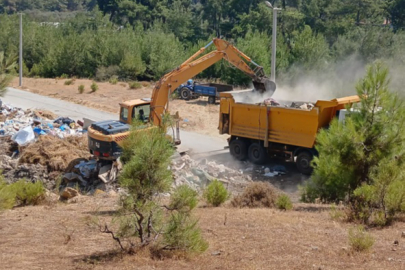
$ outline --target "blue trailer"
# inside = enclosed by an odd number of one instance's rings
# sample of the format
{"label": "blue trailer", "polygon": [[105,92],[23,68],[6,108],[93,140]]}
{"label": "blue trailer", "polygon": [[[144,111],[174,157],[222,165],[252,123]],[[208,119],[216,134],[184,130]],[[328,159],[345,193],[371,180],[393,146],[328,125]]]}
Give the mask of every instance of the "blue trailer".
{"label": "blue trailer", "polygon": [[214,83],[200,84],[195,83],[193,80],[188,80],[186,84],[182,84],[177,90],[178,94],[181,99],[187,100],[199,98],[201,96],[208,96],[208,104],[214,104],[219,97],[220,92],[232,91],[233,87],[231,85],[217,84]]}

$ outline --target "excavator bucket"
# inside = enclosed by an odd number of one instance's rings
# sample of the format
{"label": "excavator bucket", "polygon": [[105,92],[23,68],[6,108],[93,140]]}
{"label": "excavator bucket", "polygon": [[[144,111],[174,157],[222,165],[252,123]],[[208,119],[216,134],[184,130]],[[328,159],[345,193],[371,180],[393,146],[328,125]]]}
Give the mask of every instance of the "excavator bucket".
{"label": "excavator bucket", "polygon": [[253,84],[256,91],[258,91],[263,94],[266,93],[266,97],[267,96],[271,97],[274,93],[276,89],[276,84],[268,78],[266,77],[262,77],[262,78],[255,80],[253,80]]}

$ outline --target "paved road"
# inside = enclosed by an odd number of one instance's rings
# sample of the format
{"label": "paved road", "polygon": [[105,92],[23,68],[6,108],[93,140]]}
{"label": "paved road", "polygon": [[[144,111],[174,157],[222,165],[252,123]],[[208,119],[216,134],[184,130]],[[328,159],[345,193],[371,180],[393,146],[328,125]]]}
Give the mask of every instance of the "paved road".
{"label": "paved road", "polygon": [[[12,88],[10,88],[2,99],[4,103],[8,103],[14,106],[24,109],[34,108],[50,110],[59,116],[66,116],[76,120],[81,119],[84,117],[97,121],[113,119],[118,119],[118,115],[90,108],[73,103],[28,92]],[[182,142],[182,147],[190,149],[196,154],[214,151],[224,152],[224,148],[227,144],[226,140],[221,138],[204,135],[198,133],[181,130],[180,135]],[[217,125],[217,123],[213,123],[213,125]]]}

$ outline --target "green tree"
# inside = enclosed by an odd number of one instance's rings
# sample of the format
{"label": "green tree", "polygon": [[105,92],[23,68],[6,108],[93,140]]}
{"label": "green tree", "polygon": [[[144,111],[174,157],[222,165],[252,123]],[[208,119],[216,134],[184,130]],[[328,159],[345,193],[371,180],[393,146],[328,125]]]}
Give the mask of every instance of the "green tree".
{"label": "green tree", "polygon": [[4,96],[4,93],[5,95],[7,89],[6,88],[9,84],[13,78],[12,74],[17,65],[16,61],[17,57],[12,55],[10,55],[7,57],[5,56],[4,51],[1,51],[0,54],[0,96]]}
{"label": "green tree", "polygon": [[128,240],[130,244],[129,249],[134,252],[138,248],[146,246],[152,243],[156,243],[156,247],[160,249],[181,250],[187,252],[202,252],[206,250],[207,244],[203,239],[196,219],[192,218],[190,211],[197,205],[197,194],[188,187],[179,187],[174,191],[168,206],[163,205],[160,194],[169,192],[173,181],[171,172],[168,168],[171,162],[171,157],[174,151],[170,142],[167,138],[164,129],[156,128],[140,130],[145,127],[134,124],[131,130],[129,137],[124,143],[122,160],[124,161],[124,166],[119,179],[120,186],[126,190],[127,194],[121,197],[121,207],[120,212],[116,220],[119,224],[118,237]]}
{"label": "green tree", "polygon": [[404,147],[405,139],[404,135],[405,113],[404,101],[389,90],[388,69],[380,63],[368,67],[366,76],[359,82],[356,88],[361,100],[360,104],[349,115],[344,124],[340,123],[336,120],[332,122],[328,130],[323,130],[318,134],[316,147],[320,156],[314,158],[315,169],[310,181],[306,185],[302,199],[312,201],[318,197],[327,201],[348,200],[353,210],[353,218],[359,219],[367,223],[374,217],[376,219],[381,217],[380,211],[387,222],[397,211],[405,211],[404,166]]}

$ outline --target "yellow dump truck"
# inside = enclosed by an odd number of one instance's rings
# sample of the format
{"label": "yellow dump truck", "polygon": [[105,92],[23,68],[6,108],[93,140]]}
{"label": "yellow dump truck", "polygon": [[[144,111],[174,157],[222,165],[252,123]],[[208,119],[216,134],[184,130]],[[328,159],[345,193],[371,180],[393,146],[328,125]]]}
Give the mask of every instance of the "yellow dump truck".
{"label": "yellow dump truck", "polygon": [[342,120],[347,111],[345,110],[347,106],[360,101],[359,96],[352,96],[330,100],[331,101],[319,100],[307,109],[287,107],[280,105],[275,106],[264,103],[249,104],[236,102],[232,93],[221,93],[220,98],[220,109],[219,130],[220,134],[229,134],[230,138],[228,140],[230,152],[232,156],[239,160],[244,160],[248,159],[255,164],[261,164],[265,162],[268,156],[275,157],[280,157],[288,161],[295,162],[299,171],[304,174],[310,174],[312,170],[310,164],[313,156],[317,154],[314,148],[316,140],[316,136],[319,130],[328,126],[335,117]]}

